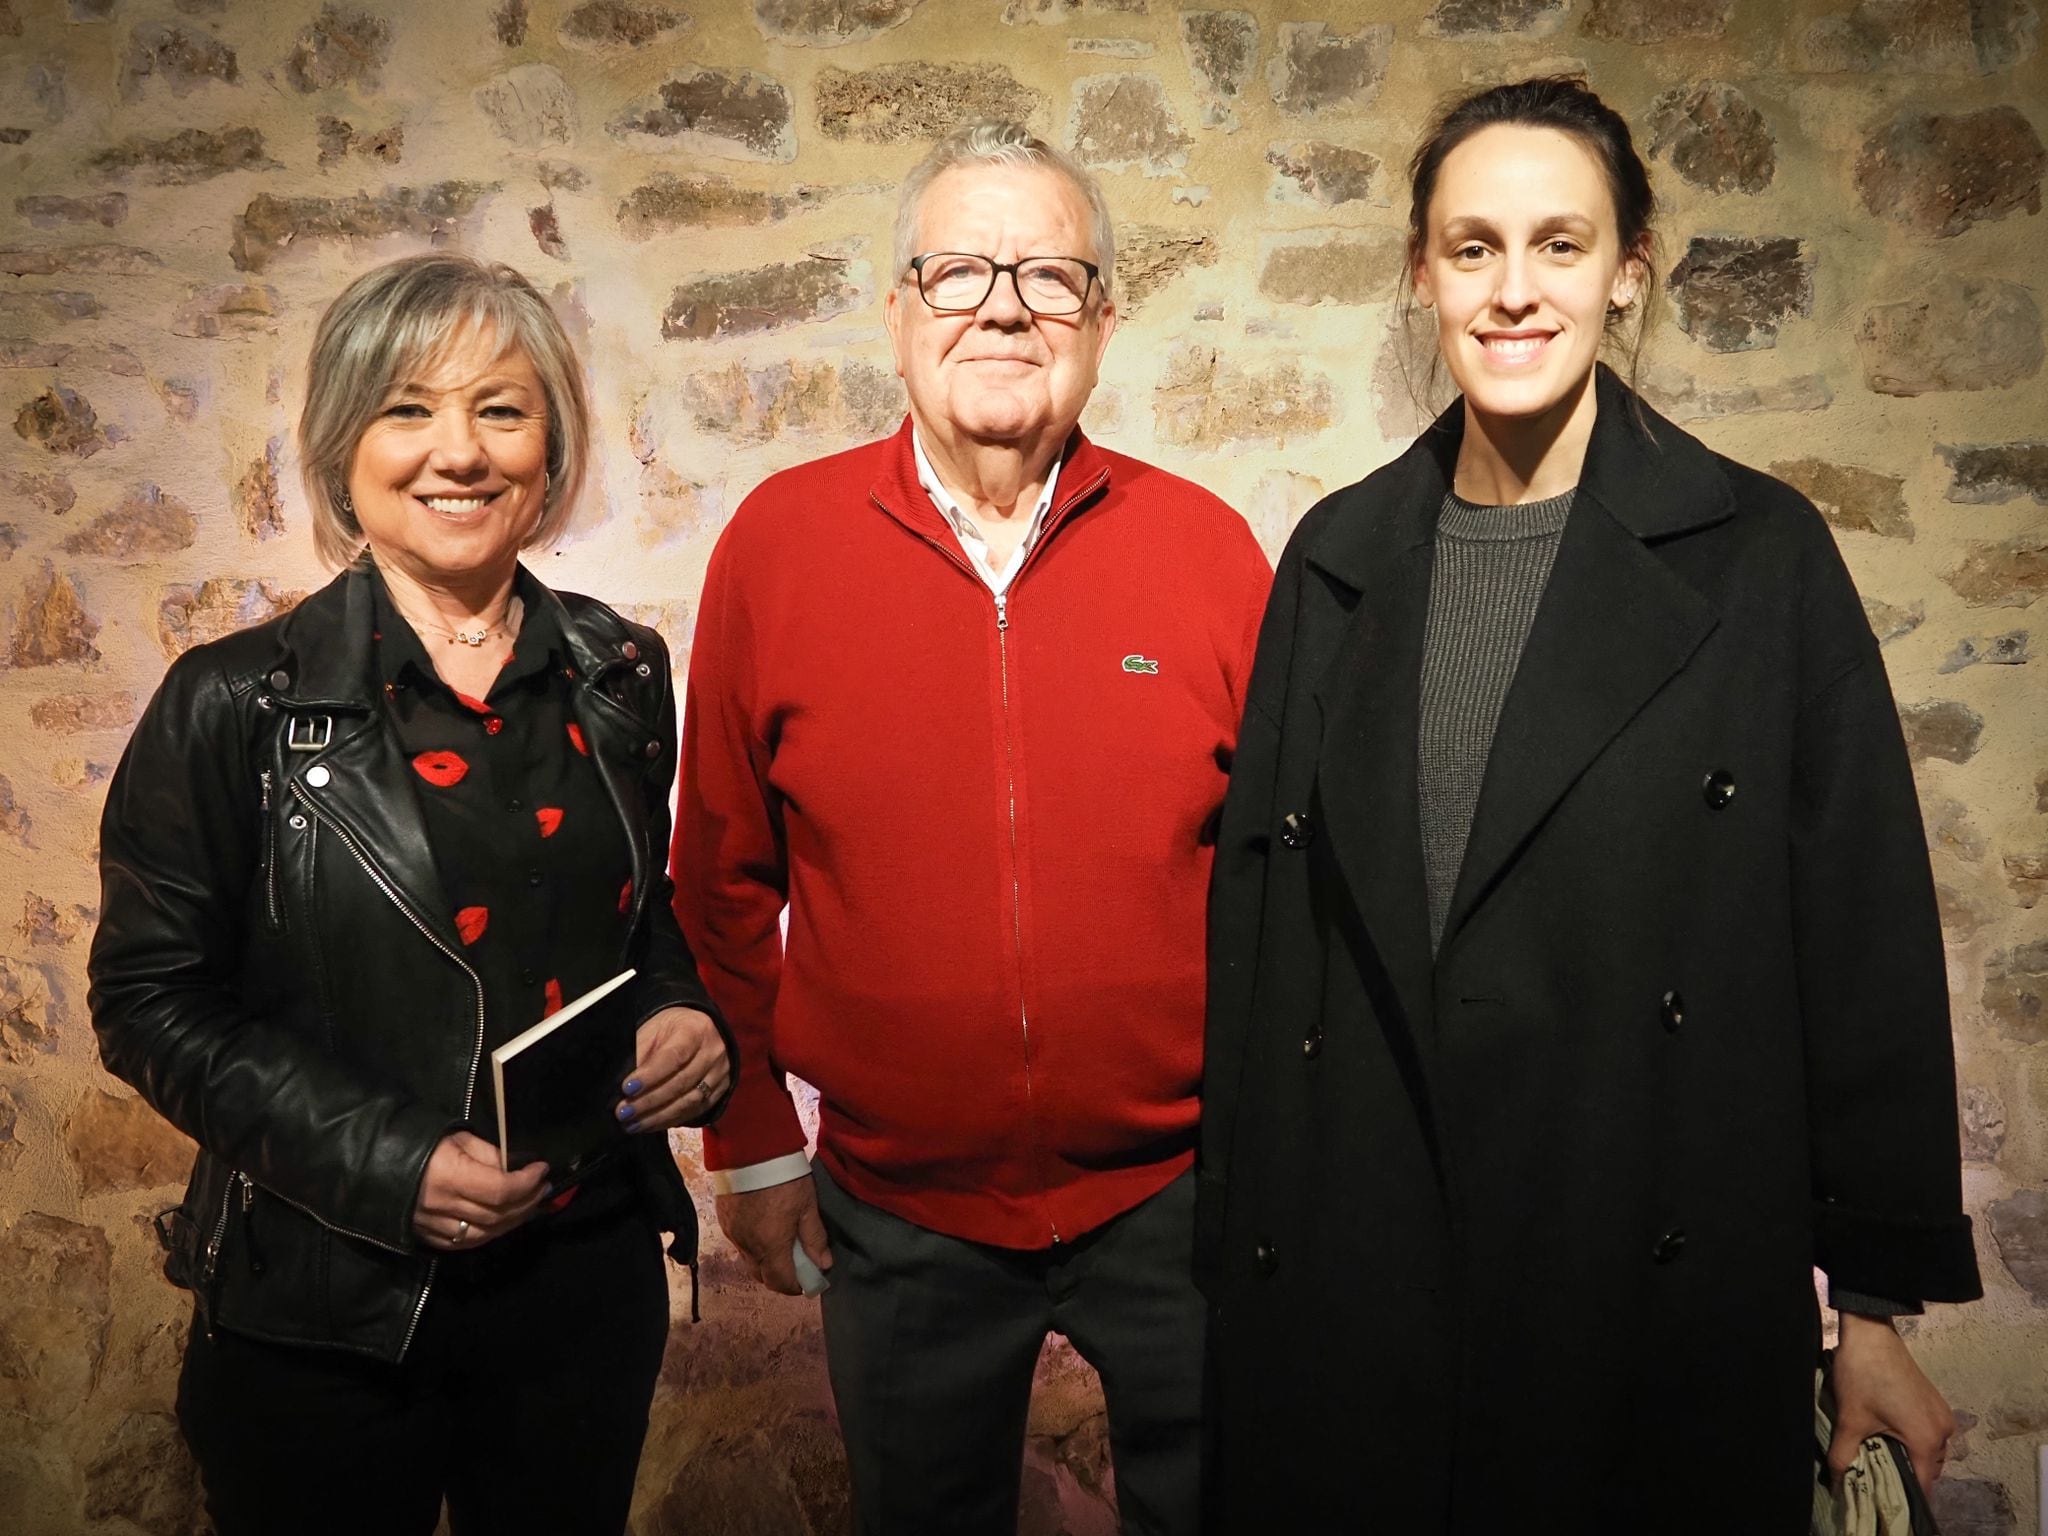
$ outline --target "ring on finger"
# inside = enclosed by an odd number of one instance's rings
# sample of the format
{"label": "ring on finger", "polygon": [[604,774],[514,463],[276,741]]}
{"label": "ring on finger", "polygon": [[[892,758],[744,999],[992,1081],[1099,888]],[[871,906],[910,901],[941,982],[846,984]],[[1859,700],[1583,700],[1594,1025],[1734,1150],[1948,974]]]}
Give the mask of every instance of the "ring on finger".
{"label": "ring on finger", "polygon": [[452,1241],[455,1244],[460,1244],[465,1241],[470,1229],[470,1222],[466,1219],[461,1219]]}

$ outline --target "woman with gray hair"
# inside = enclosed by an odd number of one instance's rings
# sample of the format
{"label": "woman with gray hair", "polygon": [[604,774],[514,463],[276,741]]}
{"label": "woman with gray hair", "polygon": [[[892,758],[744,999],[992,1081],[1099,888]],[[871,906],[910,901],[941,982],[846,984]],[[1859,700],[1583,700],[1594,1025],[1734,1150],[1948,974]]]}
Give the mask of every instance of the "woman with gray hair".
{"label": "woman with gray hair", "polygon": [[676,713],[662,640],[589,598],[549,591],[517,558],[558,536],[574,505],[590,435],[579,364],[547,302],[512,268],[432,253],[364,274],[327,310],[314,339],[299,437],[318,545],[343,573],[281,618],[190,650],[173,664],[113,777],[102,826],[103,909],[90,960],[92,1013],[105,1064],[201,1146],[184,1204],[160,1218],[169,1277],[196,1297],[177,1408],[219,1532],[432,1532],[445,1499],[453,1531],[617,1532],[623,1527],[669,1316],[658,1230],[679,1262],[695,1261],[695,1217],[663,1135],[631,1134],[592,1169],[500,1168],[489,1051],[626,967],[636,1064],[604,1111],[634,1134],[708,1120],[731,1083],[732,1056],[673,915],[665,866]]}

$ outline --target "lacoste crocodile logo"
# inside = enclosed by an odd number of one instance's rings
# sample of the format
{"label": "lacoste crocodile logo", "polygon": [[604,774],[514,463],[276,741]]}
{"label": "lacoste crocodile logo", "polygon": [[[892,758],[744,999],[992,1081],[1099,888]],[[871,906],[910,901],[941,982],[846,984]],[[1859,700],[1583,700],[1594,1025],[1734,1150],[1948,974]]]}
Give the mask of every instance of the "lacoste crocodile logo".
{"label": "lacoste crocodile logo", "polygon": [[1140,654],[1133,654],[1123,657],[1121,664],[1122,669],[1125,673],[1156,675],[1159,671],[1159,662],[1155,659],[1147,658]]}

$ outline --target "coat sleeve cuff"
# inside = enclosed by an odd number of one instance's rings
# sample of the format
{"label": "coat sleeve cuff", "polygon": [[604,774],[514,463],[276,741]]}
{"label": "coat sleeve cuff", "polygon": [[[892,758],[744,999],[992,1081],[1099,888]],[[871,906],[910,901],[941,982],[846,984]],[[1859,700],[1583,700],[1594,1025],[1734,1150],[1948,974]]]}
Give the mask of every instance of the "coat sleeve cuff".
{"label": "coat sleeve cuff", "polygon": [[1815,1211],[1816,1262],[1842,1290],[1872,1297],[1911,1297],[1923,1302],[1965,1302],[1982,1296],[1969,1216],[1916,1220],[1858,1210],[1830,1201],[1821,1201]]}

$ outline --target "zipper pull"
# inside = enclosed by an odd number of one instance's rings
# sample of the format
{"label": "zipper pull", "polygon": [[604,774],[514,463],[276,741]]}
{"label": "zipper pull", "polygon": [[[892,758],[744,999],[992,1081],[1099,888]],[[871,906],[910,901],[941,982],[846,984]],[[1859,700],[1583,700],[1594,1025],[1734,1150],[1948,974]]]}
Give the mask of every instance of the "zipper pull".
{"label": "zipper pull", "polygon": [[259,773],[260,785],[260,809],[267,812],[270,808],[271,794],[273,778],[271,769],[265,768]]}
{"label": "zipper pull", "polygon": [[246,1173],[237,1173],[241,1188],[241,1206],[244,1219],[244,1235],[247,1252],[248,1268],[252,1274],[261,1274],[265,1268],[265,1261],[262,1251],[257,1243],[251,1214],[253,1205],[253,1185]]}
{"label": "zipper pull", "polygon": [[995,595],[995,603],[997,618],[997,627],[999,632],[1006,631],[1008,627],[1007,608],[1007,593]]}

